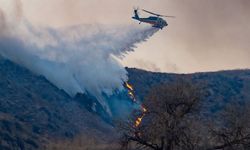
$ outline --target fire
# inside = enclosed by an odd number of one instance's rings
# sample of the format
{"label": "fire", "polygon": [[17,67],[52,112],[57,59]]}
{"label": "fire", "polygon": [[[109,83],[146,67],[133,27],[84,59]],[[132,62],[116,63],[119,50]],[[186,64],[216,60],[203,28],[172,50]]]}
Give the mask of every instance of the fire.
{"label": "fire", "polygon": [[147,109],[143,106],[141,106],[144,113],[148,112],[147,111]]}
{"label": "fire", "polygon": [[125,82],[125,86],[128,90],[128,94],[133,101],[134,102],[136,102],[136,99],[134,94],[134,90],[132,86],[133,85],[131,85],[127,82]]}
{"label": "fire", "polygon": [[127,82],[125,82],[126,87],[131,91],[133,91],[134,90],[132,86],[133,85],[131,85]]}
{"label": "fire", "polygon": [[144,116],[140,117],[138,117],[135,122],[135,127],[138,127],[141,123]]}
{"label": "fire", "polygon": [[[136,127],[140,126],[141,123],[143,119],[146,114],[147,110],[142,104],[141,106],[141,112],[142,110],[141,116],[140,116],[136,118],[134,126]],[[134,89],[132,85],[131,85],[127,82],[125,82],[124,86],[125,84],[125,86],[128,90],[128,94],[133,101],[134,103],[138,103],[136,100],[134,93]]]}
{"label": "fire", "polygon": [[142,120],[146,114],[147,110],[143,105],[141,105],[142,113],[142,115],[136,119],[135,123],[135,127],[137,127],[141,124]]}

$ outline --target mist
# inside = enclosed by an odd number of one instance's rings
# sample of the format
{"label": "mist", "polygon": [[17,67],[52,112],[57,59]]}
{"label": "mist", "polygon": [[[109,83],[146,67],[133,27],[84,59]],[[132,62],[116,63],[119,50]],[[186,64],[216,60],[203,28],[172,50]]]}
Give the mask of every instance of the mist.
{"label": "mist", "polygon": [[38,75],[42,75],[59,88],[65,90],[69,95],[73,96],[77,93],[83,93],[87,92],[97,98],[104,108],[108,109],[108,106],[102,95],[112,95],[113,91],[123,90],[123,83],[128,80],[127,73],[124,67],[120,64],[118,60],[123,58],[126,53],[130,51],[133,51],[137,44],[145,41],[159,30],[148,26],[140,27],[132,25],[115,25],[85,24],[57,29],[49,27],[45,27],[35,26],[23,17],[15,12],[20,11],[20,4],[15,3],[16,5],[10,13],[6,13],[2,8],[0,11],[1,26],[0,33],[5,33],[0,35],[0,55],[17,63],[29,69]]}

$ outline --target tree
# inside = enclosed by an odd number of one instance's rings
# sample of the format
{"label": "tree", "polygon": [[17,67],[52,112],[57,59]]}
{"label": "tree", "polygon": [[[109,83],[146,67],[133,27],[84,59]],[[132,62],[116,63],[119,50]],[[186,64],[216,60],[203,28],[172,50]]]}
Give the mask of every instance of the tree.
{"label": "tree", "polygon": [[198,142],[198,138],[192,135],[192,122],[198,119],[199,115],[199,105],[202,98],[202,93],[199,86],[192,84],[187,81],[182,79],[173,83],[160,85],[160,86],[153,88],[149,94],[145,99],[143,104],[147,110],[143,115],[143,119],[142,123],[138,126],[134,126],[134,121],[136,117],[126,122],[126,125],[123,124],[121,127],[124,135],[122,140],[122,144],[124,149],[143,149],[166,150],[178,150],[180,149],[191,150],[195,149],[196,145]]}
{"label": "tree", "polygon": [[217,122],[215,125],[215,123],[210,126],[211,136],[212,134],[213,140],[214,141],[216,141],[212,147],[207,150],[215,150],[219,149],[228,150],[246,150],[250,149],[250,105],[248,101],[248,103],[243,105],[243,104],[232,103],[227,105],[225,109],[220,113],[220,118]]}

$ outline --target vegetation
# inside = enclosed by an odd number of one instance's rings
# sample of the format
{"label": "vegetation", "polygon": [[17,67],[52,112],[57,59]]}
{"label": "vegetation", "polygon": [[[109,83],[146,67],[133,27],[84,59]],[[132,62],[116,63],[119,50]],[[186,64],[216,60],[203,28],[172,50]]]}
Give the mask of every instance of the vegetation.
{"label": "vegetation", "polygon": [[113,141],[108,142],[105,140],[101,140],[97,138],[92,137],[82,134],[70,140],[68,139],[61,139],[53,140],[46,144],[42,149],[51,150],[115,150],[119,149],[119,144],[118,146],[117,142],[111,142]]}
{"label": "vegetation", "polygon": [[[42,76],[39,76],[20,66],[10,61],[0,58],[0,150],[21,149],[29,150],[38,149],[72,149],[76,150],[95,149],[119,149],[117,144],[127,145],[128,149],[153,149],[149,147],[134,141],[127,142],[125,135],[132,137],[142,135],[141,139],[146,141],[150,144],[156,144],[161,148],[161,136],[164,135],[164,146],[169,142],[165,139],[179,139],[167,145],[173,145],[174,149],[185,149],[189,146],[194,149],[204,150],[219,149],[229,150],[236,149],[249,149],[249,106],[248,102],[250,99],[250,70],[237,70],[208,73],[200,73],[183,75],[175,74],[146,72],[142,70],[127,68],[130,82],[134,87],[136,96],[144,100],[147,110],[138,129],[134,127],[135,119],[141,115],[141,111],[134,114],[127,123],[122,123],[119,129],[124,136],[120,143],[111,139],[117,135],[112,126],[103,120],[98,113],[91,112],[90,106],[96,101],[90,97],[82,95],[72,98],[64,92],[56,87]],[[160,120],[152,117],[158,115],[151,113],[155,110],[160,112],[161,109],[152,104],[156,98],[151,95],[158,95],[157,101],[161,102],[161,98],[160,94],[170,94],[174,87],[183,84],[187,88],[192,87],[196,91],[197,97],[201,96],[197,101],[191,111],[186,114],[177,121],[167,113],[162,115],[164,117],[170,117],[169,122],[176,123],[171,126],[176,129],[172,131],[167,130],[166,133],[173,133],[173,138],[169,134],[165,135],[161,133]],[[176,79],[180,77],[188,77],[190,82],[182,81],[177,84]],[[202,88],[192,83],[206,83]],[[185,133],[187,137],[177,137]],[[178,115],[182,110],[177,109]],[[168,129],[171,124],[163,128]],[[167,111],[163,108],[162,114]],[[149,136],[154,135],[155,139]],[[159,82],[163,85],[158,86]],[[179,96],[172,94],[173,97]],[[149,133],[150,130],[155,132]]]}
{"label": "vegetation", "polygon": [[228,150],[246,150],[250,149],[250,107],[249,103],[247,104],[242,105],[236,104],[231,104],[226,107],[224,111],[221,112],[220,116],[221,116],[220,120],[216,123],[211,124],[210,131],[211,136],[213,141],[215,141],[215,142],[212,147],[213,148],[208,148],[208,150],[223,149]]}
{"label": "vegetation", "polygon": [[121,145],[122,149],[136,149],[171,150],[214,150],[218,149],[233,150],[249,149],[250,139],[250,109],[249,104],[241,105],[243,104],[230,104],[224,109],[222,109],[216,118],[210,118],[209,116],[205,116],[201,113],[202,103],[201,104],[204,95],[200,87],[184,80],[179,81],[168,84],[164,84],[152,89],[148,96],[144,100],[147,111],[140,126],[135,126],[133,120],[137,116],[137,112],[131,120],[124,122],[119,126],[123,134],[121,141]]}

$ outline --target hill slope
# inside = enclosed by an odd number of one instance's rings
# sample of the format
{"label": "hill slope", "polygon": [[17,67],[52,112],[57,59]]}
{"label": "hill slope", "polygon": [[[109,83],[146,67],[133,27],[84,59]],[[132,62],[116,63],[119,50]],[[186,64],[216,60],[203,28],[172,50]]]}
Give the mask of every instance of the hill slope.
{"label": "hill slope", "polygon": [[[0,58],[0,150],[9,149],[33,149],[38,148],[50,137],[57,138],[66,137],[71,138],[78,134],[84,134],[99,137],[104,137],[107,135],[112,134],[113,128],[97,115],[86,109],[83,105],[67,95],[66,93],[53,85],[43,77],[35,75],[28,70],[7,60]],[[81,101],[85,101],[84,97],[83,95]]]}
{"label": "hill slope", "polygon": [[[111,125],[106,122],[102,115],[104,112],[100,105],[97,108],[97,113],[92,111],[91,106],[97,102],[94,98],[87,95],[78,94],[74,99],[69,96],[63,91],[57,88],[42,76],[39,76],[20,66],[10,61],[0,57],[0,150],[15,149],[37,149],[41,148],[42,144],[47,142],[48,139],[63,138],[72,138],[80,134],[97,137],[101,139],[106,139],[113,136],[115,130]],[[136,95],[142,100],[147,95],[151,88],[160,84],[172,82],[179,77],[185,77],[189,78],[194,82],[202,84],[207,94],[204,102],[212,113],[224,106],[225,104],[236,100],[243,103],[250,99],[250,70],[236,70],[206,73],[186,74],[155,73],[137,69],[127,68],[129,76],[129,81],[134,87]]]}
{"label": "hill slope", "polygon": [[205,100],[204,102],[206,107],[213,113],[222,108],[225,104],[238,101],[238,102],[243,103],[250,100],[250,70],[233,70],[229,71],[209,72],[202,73],[186,74],[177,74],[161,73],[151,72],[133,68],[127,68],[129,75],[130,83],[134,86],[136,95],[142,100],[144,96],[148,94],[151,88],[160,84],[173,82],[178,78],[182,78],[182,77],[190,79],[193,83],[199,83],[204,90],[206,94]]}

